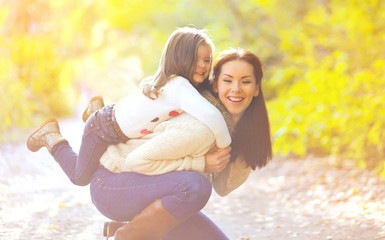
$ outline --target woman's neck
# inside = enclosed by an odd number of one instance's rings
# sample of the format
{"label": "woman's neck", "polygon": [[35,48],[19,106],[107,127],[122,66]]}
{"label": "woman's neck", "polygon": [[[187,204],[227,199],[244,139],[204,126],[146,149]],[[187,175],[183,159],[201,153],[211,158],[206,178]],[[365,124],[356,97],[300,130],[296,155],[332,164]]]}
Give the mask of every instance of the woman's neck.
{"label": "woman's neck", "polygon": [[243,116],[241,115],[237,115],[233,114],[231,115],[234,125],[238,125],[237,124],[241,118]]}

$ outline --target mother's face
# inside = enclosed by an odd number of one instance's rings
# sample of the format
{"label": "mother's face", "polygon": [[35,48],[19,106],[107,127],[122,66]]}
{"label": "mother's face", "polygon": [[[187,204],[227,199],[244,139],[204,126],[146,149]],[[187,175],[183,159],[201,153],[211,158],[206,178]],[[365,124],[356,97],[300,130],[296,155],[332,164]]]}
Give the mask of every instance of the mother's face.
{"label": "mother's face", "polygon": [[233,120],[236,124],[242,116],[254,97],[258,96],[259,92],[259,85],[256,84],[256,80],[253,69],[253,66],[247,62],[243,60],[233,60],[223,64],[220,72],[218,76],[218,80],[214,82],[213,86],[214,92],[218,93],[218,97],[232,116]]}

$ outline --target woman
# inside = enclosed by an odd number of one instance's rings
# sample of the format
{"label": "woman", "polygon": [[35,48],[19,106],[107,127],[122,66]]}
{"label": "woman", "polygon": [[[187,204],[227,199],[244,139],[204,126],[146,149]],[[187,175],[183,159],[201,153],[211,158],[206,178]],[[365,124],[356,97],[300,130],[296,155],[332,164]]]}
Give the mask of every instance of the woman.
{"label": "woman", "polygon": [[[215,146],[215,139],[209,129],[203,124],[185,113],[159,125],[154,130],[154,135],[148,135],[146,139],[133,139],[124,144],[109,147],[101,159],[102,166],[96,172],[91,183],[91,194],[94,204],[102,214],[116,221],[130,221],[116,231],[115,239],[196,239],[228,239],[218,227],[200,211],[206,204],[211,194],[211,184],[219,195],[224,196],[240,186],[247,178],[251,170],[265,166],[272,157],[269,124],[261,83],[262,75],[262,66],[257,56],[241,49],[233,49],[221,53],[214,65],[213,91],[230,115],[235,127],[232,144],[231,160],[227,165],[228,150],[212,150],[206,154],[202,153]],[[185,165],[185,158],[194,158],[202,160],[202,155],[204,159],[204,166]],[[170,130],[179,137],[165,138]],[[220,108],[220,104],[211,97],[212,103]],[[128,170],[137,172],[122,172]],[[173,145],[178,147],[169,149]],[[143,172],[148,175],[136,173]],[[131,160],[136,160],[134,165]]]}

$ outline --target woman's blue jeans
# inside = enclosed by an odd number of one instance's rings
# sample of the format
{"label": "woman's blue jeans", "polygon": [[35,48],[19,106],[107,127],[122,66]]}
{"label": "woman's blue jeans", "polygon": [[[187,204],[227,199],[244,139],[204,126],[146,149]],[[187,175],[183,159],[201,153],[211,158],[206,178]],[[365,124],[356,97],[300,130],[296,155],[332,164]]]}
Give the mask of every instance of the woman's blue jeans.
{"label": "woman's blue jeans", "polygon": [[90,116],[85,125],[80,148],[78,156],[66,140],[54,146],[52,153],[53,157],[59,164],[73,184],[81,186],[85,186],[89,184],[93,175],[98,168],[100,159],[103,154],[109,145],[125,142],[128,138],[124,139],[121,135],[118,134],[114,127],[114,123],[112,117],[113,105],[109,105],[101,109]]}
{"label": "woman's blue jeans", "polygon": [[228,239],[222,231],[208,218],[200,211],[206,204],[211,194],[212,188],[210,181],[200,173],[187,171],[179,171],[153,176],[127,172],[116,174],[109,171],[99,164],[100,158],[110,144],[125,142],[116,132],[113,126],[112,115],[112,107],[108,106],[90,116],[86,123],[79,154],[78,156],[66,141],[57,144],[52,151],[52,155],[72,182],[77,185],[84,186],[91,182],[90,190],[93,203],[102,214],[115,221],[129,221],[151,203],[157,199],[162,199],[163,206],[173,215],[178,218],[187,220],[180,224],[163,237],[168,240],[191,239],[209,240],[214,239],[219,240]]}
{"label": "woman's blue jeans", "polygon": [[125,222],[132,220],[134,216],[140,213],[147,206],[157,199],[161,199],[163,205],[171,214],[177,218],[186,220],[164,236],[167,239],[215,239],[219,240],[224,239],[228,239],[222,231],[208,218],[200,211],[206,204],[211,195],[212,187],[210,181],[204,176],[197,172],[185,171],[177,171],[159,175],[151,176],[130,172],[126,172],[115,174],[101,166],[95,173],[90,186],[92,200],[97,209],[105,216],[113,220]]}

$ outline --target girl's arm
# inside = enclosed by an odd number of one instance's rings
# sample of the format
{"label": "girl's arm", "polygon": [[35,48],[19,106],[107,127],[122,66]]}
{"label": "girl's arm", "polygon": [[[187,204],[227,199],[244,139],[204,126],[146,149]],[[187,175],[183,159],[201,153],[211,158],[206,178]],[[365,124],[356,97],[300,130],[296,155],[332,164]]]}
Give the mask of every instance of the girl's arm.
{"label": "girl's arm", "polygon": [[235,161],[229,163],[224,170],[218,173],[214,173],[212,182],[214,190],[221,196],[226,196],[241,185],[246,181],[252,169],[247,165],[245,161],[242,157],[238,157]]}
{"label": "girl's arm", "polygon": [[224,148],[230,145],[231,139],[225,120],[220,111],[199,93],[191,84],[188,80],[182,77],[177,77],[165,85],[164,89],[165,93],[164,96],[174,103],[178,109],[179,108],[193,116],[208,126],[213,133],[216,139],[216,145],[220,148]]}

